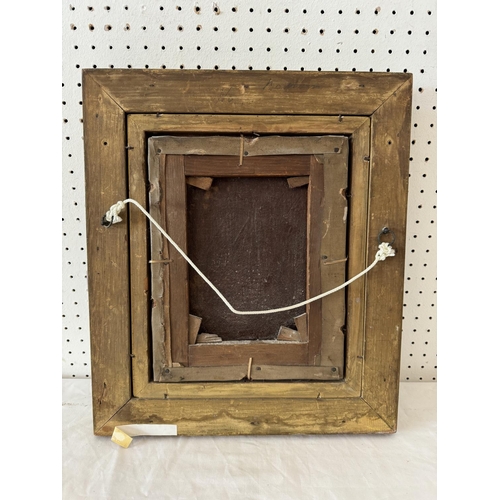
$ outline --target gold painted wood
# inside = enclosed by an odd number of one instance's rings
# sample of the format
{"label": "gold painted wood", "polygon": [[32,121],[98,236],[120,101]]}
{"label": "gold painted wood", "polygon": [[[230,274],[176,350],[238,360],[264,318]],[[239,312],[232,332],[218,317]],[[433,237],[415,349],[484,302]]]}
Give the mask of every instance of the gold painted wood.
{"label": "gold painted wood", "polygon": [[[365,432],[392,432],[396,430],[404,259],[405,221],[412,78],[409,74],[363,73],[250,72],[131,70],[83,70],[83,86],[90,319],[91,332],[94,432],[106,436],[120,423],[177,423],[180,435]],[[366,215],[350,227],[348,274],[353,276],[364,251],[365,264],[373,260],[378,232],[385,224],[395,232],[397,256],[380,264],[355,286],[349,286],[345,378],[338,382],[187,383],[150,383],[148,372],[149,347],[146,333],[148,297],[147,262],[146,220],[132,208],[123,214],[124,222],[107,229],[99,227],[99,220],[112,203],[130,196],[145,204],[147,185],[145,181],[146,133],[203,131],[211,133],[310,133],[348,134],[351,145],[351,168],[363,173],[351,179],[351,203],[357,195],[355,186],[370,185]],[[368,243],[368,251],[354,245],[353,233]],[[226,121],[220,113],[235,113],[241,116]],[[352,208],[361,215],[363,202]],[[134,332],[130,351],[130,326]],[[134,393],[141,398],[131,398],[132,382]],[[366,317],[361,313],[366,299]],[[129,288],[132,307],[128,309]],[[132,353],[132,370],[128,358]]]}
{"label": "gold painted wood", "polygon": [[[349,233],[347,271],[348,278],[356,275],[364,269],[373,261],[374,255],[368,255],[367,250],[368,205],[370,172],[370,120],[366,119],[351,136],[351,163]],[[347,333],[345,337],[345,380],[348,385],[360,393],[362,386],[365,333],[365,305],[366,295],[365,284],[368,277],[364,276],[350,285],[347,291]]]}
{"label": "gold painted wood", "polygon": [[401,330],[404,284],[405,227],[407,203],[410,137],[411,99],[412,81],[410,80],[395,91],[393,97],[375,112],[372,119],[371,156],[372,167],[371,172],[369,213],[368,248],[369,255],[375,254],[377,244],[377,238],[381,227],[387,227],[394,231],[397,254],[384,266],[376,266],[367,280],[366,301],[366,330],[371,333],[366,338],[363,386],[362,394],[367,401],[391,427],[396,428],[400,364]]}
{"label": "gold painted wood", "polygon": [[[226,382],[198,382],[194,381],[187,384],[157,382],[148,384],[142,389],[140,398],[153,399],[177,399],[181,400],[200,399],[237,399],[241,398],[260,399],[314,399],[319,398],[326,399],[352,397],[359,397],[359,391],[346,384],[344,378],[337,381],[331,382],[315,382],[312,386],[309,382],[299,381],[282,381],[278,382],[261,381],[257,384],[248,383],[242,384],[234,384]],[[245,377],[247,373],[248,359],[246,363],[237,367]],[[215,367],[197,367],[193,369],[199,373],[203,370],[207,370],[210,376],[210,371]],[[233,365],[220,368],[221,377],[225,375],[225,370],[234,370]]]}
{"label": "gold painted wood", "polygon": [[133,134],[129,136],[129,143],[130,147],[139,146],[140,138],[144,138],[140,131],[147,131],[149,135],[176,133],[196,132],[212,134],[216,132],[220,134],[235,133],[251,135],[255,134],[314,134],[351,135],[368,119],[361,116],[325,116],[321,114],[317,116],[297,115],[231,115],[229,120],[226,115],[208,114],[168,114],[128,114],[127,118],[129,129],[135,130]]}
{"label": "gold painted wood", "polygon": [[89,308],[91,338],[92,392],[95,429],[102,427],[112,414],[125,404],[131,398],[130,361],[130,337],[119,334],[129,332],[128,254],[127,227],[124,223],[115,231],[101,226],[101,218],[117,200],[126,198],[127,193],[125,137],[125,113],[93,79],[84,73],[83,85],[84,105],[84,120],[87,125],[84,146],[86,166],[86,210],[88,266]]}
{"label": "gold painted wood", "polygon": [[[344,132],[351,135],[352,148],[361,154],[361,150],[369,154],[357,144],[364,141],[365,134],[361,134],[357,131],[367,129],[369,134],[369,119],[362,117],[335,117],[333,121],[331,117],[317,116],[241,116],[193,115],[156,115],[128,115],[129,161],[129,172],[131,195],[140,201],[145,195],[144,185],[147,185],[146,167],[143,159],[146,154],[146,136],[161,133],[178,132],[184,127],[187,132],[208,131],[231,132],[238,131],[246,133],[253,131],[259,134],[284,131],[297,134],[304,133],[314,134]],[[147,221],[139,212],[131,210],[130,214],[131,222],[131,250],[132,314],[133,372],[134,394],[138,396],[163,398],[165,391],[163,384],[149,382],[148,364],[149,346],[147,335],[147,317],[149,304],[145,282],[147,282],[147,267],[140,262],[147,250],[147,233],[149,229]],[[350,336],[353,341],[347,344],[347,358],[359,361],[362,357],[363,331],[355,327]],[[214,384],[209,385],[213,394],[223,397],[239,397],[240,387]],[[276,391],[264,384],[260,384],[252,394],[272,393],[274,397],[286,397],[287,391],[282,388]],[[350,386],[336,386],[330,390],[322,389],[325,394],[340,395],[353,395]],[[354,383],[359,395],[362,374],[358,369],[350,383]],[[186,390],[187,397],[197,397],[196,386],[190,385]],[[353,155],[353,163],[367,165],[357,155]],[[367,181],[363,179],[357,183],[363,186]],[[313,394],[304,388],[306,394]],[[293,391],[298,390],[295,384]]]}
{"label": "gold painted wood", "polygon": [[121,107],[126,113],[181,113],[272,114],[354,115],[369,116],[386,100],[392,96],[393,91],[408,80],[409,75],[401,73],[384,74],[356,72],[292,72],[247,71],[151,70],[137,70],[117,69],[111,70],[86,70]]}
{"label": "gold painted wood", "polygon": [[110,419],[103,428],[98,430],[98,435],[111,435],[115,426],[131,423],[169,424],[177,425],[177,434],[197,436],[210,435],[252,435],[285,434],[389,433],[393,431],[366,402],[359,398],[301,400],[297,399],[282,400],[266,399],[262,400],[248,399],[239,399],[217,400],[212,399],[194,400],[154,400],[134,398]]}

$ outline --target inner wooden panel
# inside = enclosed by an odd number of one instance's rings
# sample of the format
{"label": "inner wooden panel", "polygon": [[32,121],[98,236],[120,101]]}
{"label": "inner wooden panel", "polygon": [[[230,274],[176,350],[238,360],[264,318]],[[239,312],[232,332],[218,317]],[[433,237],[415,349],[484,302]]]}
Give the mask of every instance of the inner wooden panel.
{"label": "inner wooden panel", "polygon": [[[291,189],[285,177],[222,177],[214,179],[211,188],[206,190],[187,185],[187,241],[189,254],[195,263],[202,269],[237,310],[262,310],[282,307],[303,301],[306,297],[307,227],[307,185]],[[189,303],[190,313],[202,318],[201,332],[216,334],[224,341],[259,340],[275,339],[281,326],[295,328],[294,317],[304,313],[305,307],[275,314],[243,316],[233,314],[207,284],[190,267],[189,274]],[[302,162],[306,170],[309,166],[309,156],[294,157],[294,163]],[[190,159],[202,164],[205,157],[197,156]],[[228,163],[234,163],[234,158],[226,157]]]}

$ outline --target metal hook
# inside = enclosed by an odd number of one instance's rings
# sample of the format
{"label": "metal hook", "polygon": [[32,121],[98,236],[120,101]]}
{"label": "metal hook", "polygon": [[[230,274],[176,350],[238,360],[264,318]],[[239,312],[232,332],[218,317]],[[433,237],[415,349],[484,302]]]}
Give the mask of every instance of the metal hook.
{"label": "metal hook", "polygon": [[101,225],[107,228],[108,228],[113,224],[114,216],[111,217],[111,221],[109,221],[106,219],[106,215],[104,215],[101,220]]}
{"label": "metal hook", "polygon": [[379,246],[382,242],[381,241],[381,236],[386,234],[390,234],[392,235],[392,239],[389,244],[392,246],[396,238],[394,232],[387,227],[383,227],[379,234],[378,235],[378,242]]}

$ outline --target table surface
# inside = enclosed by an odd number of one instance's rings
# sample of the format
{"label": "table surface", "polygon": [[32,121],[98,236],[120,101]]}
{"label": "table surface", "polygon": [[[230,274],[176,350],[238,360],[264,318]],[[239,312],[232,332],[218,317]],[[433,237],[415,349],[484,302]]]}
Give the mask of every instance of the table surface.
{"label": "table surface", "polygon": [[400,398],[398,433],[388,435],[274,436],[202,437],[136,437],[127,450],[111,442],[110,438],[94,436],[92,428],[91,392],[89,380],[65,379],[63,383],[63,414],[62,457],[63,473],[62,498],[66,500],[79,499],[204,499],[273,499],[391,500],[424,500],[436,498],[436,383],[401,383]]}

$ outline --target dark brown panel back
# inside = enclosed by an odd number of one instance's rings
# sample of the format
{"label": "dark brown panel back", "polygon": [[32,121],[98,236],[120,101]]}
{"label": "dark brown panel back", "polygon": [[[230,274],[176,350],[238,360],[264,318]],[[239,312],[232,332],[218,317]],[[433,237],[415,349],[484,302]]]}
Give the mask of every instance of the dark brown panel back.
{"label": "dark brown panel back", "polygon": [[[235,308],[241,310],[260,310],[283,307],[306,299],[307,186],[290,189],[285,178],[256,178],[242,177],[238,178],[215,178],[211,190],[205,191],[192,186],[187,186],[187,221],[188,251],[191,258],[224,295]],[[189,274],[190,313],[203,318],[201,331],[217,334],[224,340],[262,340],[275,338],[281,325],[294,327],[293,317],[306,312],[304,307],[285,312],[268,315],[239,316],[232,313],[220,299],[191,268]],[[303,156],[304,163],[309,166],[309,156]],[[198,157],[202,163],[204,157]]]}

